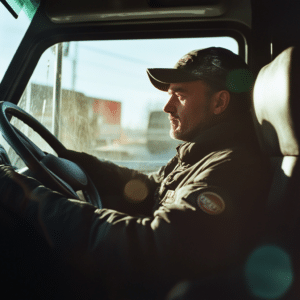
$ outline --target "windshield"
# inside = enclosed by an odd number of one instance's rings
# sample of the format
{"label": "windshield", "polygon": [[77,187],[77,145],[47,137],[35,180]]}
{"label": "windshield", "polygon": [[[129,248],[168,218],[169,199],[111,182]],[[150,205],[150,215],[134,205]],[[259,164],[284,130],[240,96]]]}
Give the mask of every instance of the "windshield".
{"label": "windshield", "polygon": [[27,30],[36,11],[37,7],[36,1],[31,1],[11,0],[6,2],[8,7],[9,3],[13,9],[18,16],[17,20],[9,10],[5,7],[0,0],[0,66],[0,83],[19,45]]}
{"label": "windshield", "polygon": [[[146,68],[172,68],[181,57],[192,50],[213,46],[218,46],[227,48],[238,54],[238,44],[234,39],[227,37],[212,37],[210,38],[190,38],[106,41],[88,41],[64,43],[55,45],[44,52],[18,105],[32,115],[53,133],[67,148],[92,154],[102,159],[108,159],[120,165],[139,170],[146,173],[156,170],[176,154],[176,147],[180,142],[170,138],[169,133],[170,127],[168,117],[162,110],[168,98],[168,94],[153,87],[146,73]],[[41,148],[46,152],[55,154],[43,140],[21,122],[13,118],[12,123]],[[24,166],[10,148],[8,151],[13,164],[18,167]]]}

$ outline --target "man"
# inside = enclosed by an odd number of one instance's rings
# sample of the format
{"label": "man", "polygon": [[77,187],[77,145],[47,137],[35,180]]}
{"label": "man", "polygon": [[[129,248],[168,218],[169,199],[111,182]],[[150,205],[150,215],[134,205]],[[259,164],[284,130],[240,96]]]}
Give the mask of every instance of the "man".
{"label": "man", "polygon": [[101,210],[87,203],[67,199],[62,195],[43,187],[37,180],[17,174],[10,167],[2,167],[0,188],[2,204],[32,224],[47,241],[51,247],[73,267],[108,291],[111,298],[127,295],[140,299],[164,297],[165,293],[179,280],[205,277],[241,263],[258,240],[263,220],[265,193],[267,186],[266,170],[255,136],[249,112],[252,78],[249,69],[240,57],[223,48],[208,48],[191,52],[180,59],[173,69],[147,69],[148,75],[155,88],[168,92],[170,98],[164,108],[170,119],[170,135],[185,142],[177,148],[178,154],[164,167],[157,172],[148,176],[98,159],[87,154],[68,151],[62,156],[80,164],[90,176],[101,194],[105,209]]}

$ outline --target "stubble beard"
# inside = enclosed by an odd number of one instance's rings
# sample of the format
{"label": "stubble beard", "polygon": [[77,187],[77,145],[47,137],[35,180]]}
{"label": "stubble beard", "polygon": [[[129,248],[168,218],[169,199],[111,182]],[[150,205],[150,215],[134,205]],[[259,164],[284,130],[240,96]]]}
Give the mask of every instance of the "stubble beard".
{"label": "stubble beard", "polygon": [[181,125],[180,118],[176,119],[177,125],[178,126],[174,126],[171,122],[171,127],[169,133],[170,137],[175,140],[179,140],[187,142],[191,142],[195,137],[208,128],[213,124],[213,120],[207,119],[205,119],[193,128],[189,127],[189,125],[184,130]]}
{"label": "stubble beard", "polygon": [[179,140],[183,141],[188,142],[192,140],[193,132],[194,131],[184,131],[178,130],[178,127],[176,130],[172,130],[172,127],[170,130],[170,137],[175,140]]}
{"label": "stubble beard", "polygon": [[171,138],[175,140],[188,141],[190,140],[190,134],[191,134],[190,130],[186,129],[184,130],[181,125],[180,119],[177,119],[176,122],[177,122],[177,126],[175,127],[171,122],[171,126],[170,131],[169,133]]}
{"label": "stubble beard", "polygon": [[181,132],[181,123],[179,119],[179,117],[174,117],[172,121],[170,123],[170,129],[169,134],[172,139],[177,140],[182,140],[182,135],[185,134]]}

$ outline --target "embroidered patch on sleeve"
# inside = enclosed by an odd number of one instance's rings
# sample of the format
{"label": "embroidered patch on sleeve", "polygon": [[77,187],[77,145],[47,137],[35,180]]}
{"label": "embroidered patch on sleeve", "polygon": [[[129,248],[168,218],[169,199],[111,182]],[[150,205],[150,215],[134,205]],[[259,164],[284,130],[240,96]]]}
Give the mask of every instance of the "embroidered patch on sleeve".
{"label": "embroidered patch on sleeve", "polygon": [[200,208],[205,212],[211,215],[217,215],[222,213],[225,209],[225,203],[221,196],[215,193],[211,192],[204,192],[197,197],[197,203]]}

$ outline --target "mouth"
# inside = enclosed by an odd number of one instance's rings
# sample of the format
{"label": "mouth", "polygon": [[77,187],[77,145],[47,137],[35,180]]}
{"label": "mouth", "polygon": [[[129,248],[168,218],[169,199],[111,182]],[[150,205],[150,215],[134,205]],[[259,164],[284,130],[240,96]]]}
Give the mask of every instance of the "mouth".
{"label": "mouth", "polygon": [[170,122],[179,121],[179,116],[169,116],[169,118]]}
{"label": "mouth", "polygon": [[179,125],[180,120],[179,117],[175,116],[173,117],[169,117],[170,123],[172,128],[174,129],[178,127]]}

